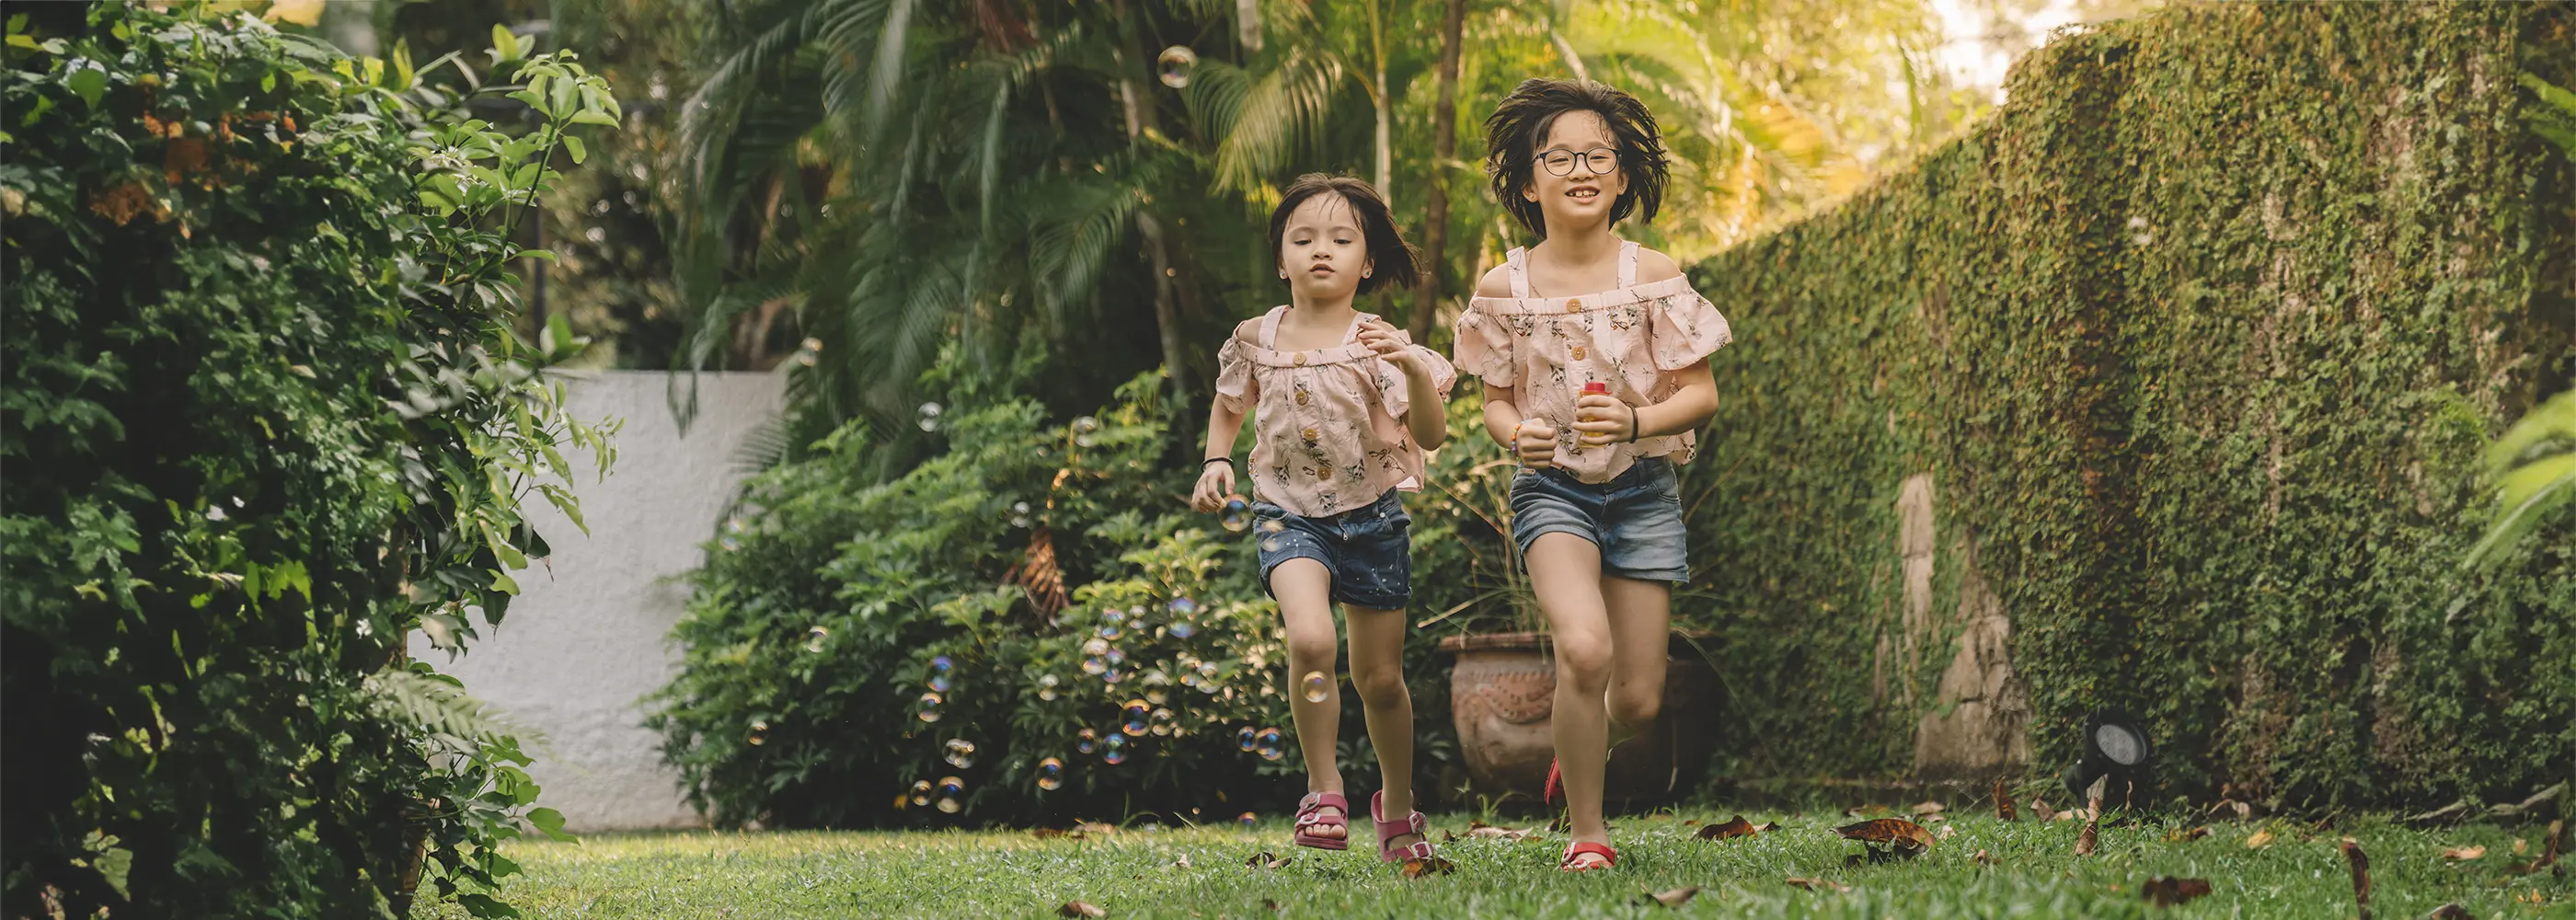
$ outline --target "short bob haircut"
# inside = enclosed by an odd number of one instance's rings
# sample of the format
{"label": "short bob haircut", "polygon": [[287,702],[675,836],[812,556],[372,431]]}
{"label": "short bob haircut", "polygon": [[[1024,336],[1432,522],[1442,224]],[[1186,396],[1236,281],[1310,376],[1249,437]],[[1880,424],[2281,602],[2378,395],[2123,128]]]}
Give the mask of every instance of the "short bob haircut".
{"label": "short bob haircut", "polygon": [[1522,82],[1486,120],[1487,150],[1486,168],[1496,199],[1526,228],[1542,240],[1547,233],[1540,204],[1522,198],[1522,189],[1532,182],[1535,156],[1557,119],[1571,112],[1588,111],[1601,117],[1618,144],[1618,166],[1627,177],[1628,189],[1613,202],[1609,216],[1613,225],[1636,212],[1643,222],[1650,222],[1657,212],[1668,183],[1668,160],[1655,119],[1638,99],[1625,92],[1598,82],[1534,78]]}
{"label": "short bob haircut", "polygon": [[1344,199],[1358,219],[1371,269],[1360,281],[1357,292],[1365,295],[1392,283],[1400,288],[1413,286],[1417,279],[1416,253],[1397,228],[1388,205],[1373,186],[1358,178],[1311,173],[1299,177],[1285,189],[1269,221],[1270,251],[1276,264],[1284,242],[1286,225],[1292,212],[1309,198],[1326,193],[1337,193]]}

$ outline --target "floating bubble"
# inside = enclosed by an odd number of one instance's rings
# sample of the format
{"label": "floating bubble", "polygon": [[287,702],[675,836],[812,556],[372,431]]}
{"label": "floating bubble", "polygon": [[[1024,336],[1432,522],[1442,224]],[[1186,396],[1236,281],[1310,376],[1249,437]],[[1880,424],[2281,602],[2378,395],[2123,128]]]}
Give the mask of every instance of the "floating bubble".
{"label": "floating bubble", "polygon": [[826,626],[816,625],[809,628],[805,650],[810,653],[819,653],[823,651],[830,632]]}
{"label": "floating bubble", "polygon": [[1284,522],[1274,519],[1273,520],[1263,521],[1260,525],[1260,529],[1266,533],[1278,533],[1283,531],[1285,527]]}
{"label": "floating bubble", "polygon": [[1103,614],[1103,619],[1098,626],[1095,633],[1098,638],[1107,641],[1118,640],[1124,636],[1123,619],[1116,611],[1108,611]]}
{"label": "floating bubble", "polygon": [[1103,761],[1107,764],[1114,766],[1122,764],[1126,761],[1127,755],[1124,750],[1113,748],[1103,754]]}
{"label": "floating bubble", "polygon": [[1018,501],[1013,504],[1011,523],[1014,528],[1028,528],[1032,522],[1029,517],[1030,507],[1026,501]]}
{"label": "floating bubble", "polygon": [[1085,642],[1082,648],[1084,654],[1092,656],[1099,656],[1106,655],[1109,650],[1108,641],[1095,638]]}
{"label": "floating bubble", "polygon": [[741,516],[732,516],[727,519],[724,526],[727,532],[739,534],[745,530],[747,525]]}
{"label": "floating bubble", "polygon": [[973,742],[962,739],[951,739],[944,744],[944,759],[956,768],[963,769],[971,768],[977,747]]}
{"label": "floating bubble", "polygon": [[720,547],[727,551],[735,551],[740,549],[741,543],[738,539],[729,535],[722,538],[718,541]]}
{"label": "floating bubble", "polygon": [[1115,670],[1112,670],[1101,676],[1104,683],[1113,685],[1119,683],[1123,678],[1123,674]]}
{"label": "floating bubble", "polygon": [[1059,698],[1057,691],[1051,688],[1042,688],[1039,693],[1039,698],[1043,701],[1053,701]]}
{"label": "floating bubble", "polygon": [[930,663],[930,676],[928,683],[931,690],[943,693],[952,689],[953,661],[946,655],[934,657]]}
{"label": "floating bubble", "polygon": [[[1157,690],[1149,692],[1146,696],[1147,702],[1157,706],[1161,706],[1167,702],[1167,695],[1162,691]],[[1159,670],[1156,674],[1160,674]]]}
{"label": "floating bubble", "polygon": [[1186,46],[1174,45],[1165,49],[1157,58],[1158,76],[1162,83],[1173,88],[1181,88],[1187,85],[1195,69],[1198,59],[1194,51]]}
{"label": "floating bubble", "polygon": [[963,780],[959,777],[953,775],[939,779],[937,788],[940,795],[947,796],[954,796],[962,793],[964,785]]}
{"label": "floating bubble", "polygon": [[1103,749],[1103,758],[1106,763],[1116,765],[1124,762],[1127,756],[1125,735],[1111,734],[1105,738],[1102,745]]}
{"label": "floating bubble", "polygon": [[1071,428],[1076,446],[1087,448],[1096,445],[1095,435],[1100,426],[1096,419],[1091,416],[1086,415],[1075,418],[1071,424]]}
{"label": "floating bubble", "polygon": [[1087,674],[1094,676],[1102,676],[1108,667],[1104,659],[1098,656],[1093,656],[1085,659],[1081,666],[1082,670]]}
{"label": "floating bubble", "polygon": [[1125,663],[1126,656],[1122,649],[1112,647],[1107,652],[1104,657],[1107,664],[1114,668]]}
{"label": "floating bubble", "polygon": [[1273,727],[1261,729],[1256,738],[1256,752],[1266,760],[1277,761],[1284,757],[1284,738],[1280,729]]}
{"label": "floating bubble", "polygon": [[1256,729],[1247,726],[1240,729],[1238,736],[1238,743],[1242,751],[1251,752],[1257,748],[1257,734]]}
{"label": "floating bubble", "polygon": [[1140,699],[1130,701],[1123,706],[1121,731],[1128,736],[1140,736],[1148,732],[1148,720],[1151,708],[1146,702]]}
{"label": "floating bubble", "polygon": [[1167,736],[1173,732],[1174,713],[1169,708],[1158,708],[1152,712],[1150,718],[1152,722],[1151,731],[1158,736]]}
{"label": "floating bubble", "polygon": [[[1149,686],[1168,686],[1171,682],[1170,677],[1163,671],[1159,669],[1154,669],[1143,676],[1144,683]],[[1162,696],[1159,692],[1148,695],[1155,697]],[[1159,703],[1160,699],[1154,700]]]}
{"label": "floating bubble", "polygon": [[1192,688],[1197,686],[1199,679],[1195,671],[1185,670],[1180,682],[1186,688]]}
{"label": "floating bubble", "polygon": [[1257,822],[1257,818],[1254,812],[1246,811],[1237,816],[1236,821],[1244,828],[1249,829],[1255,826]]}
{"label": "floating bubble", "polygon": [[1169,633],[1173,638],[1187,640],[1195,634],[1195,627],[1190,623],[1183,621],[1176,621],[1169,626]]}
{"label": "floating bubble", "polygon": [[1041,675],[1037,683],[1044,687],[1053,687],[1061,685],[1058,677],[1051,673]]}
{"label": "floating bubble", "polygon": [[1302,680],[1302,694],[1305,700],[1311,703],[1322,703],[1331,695],[1332,681],[1319,671],[1309,671]]}
{"label": "floating bubble", "polygon": [[938,722],[942,715],[941,705],[945,701],[938,692],[924,693],[918,700],[916,706],[916,714],[922,722]]}
{"label": "floating bubble", "polygon": [[926,806],[930,804],[933,787],[928,780],[920,780],[912,784],[910,802],[916,806]]}
{"label": "floating bubble", "polygon": [[1060,788],[1062,784],[1063,763],[1059,758],[1050,757],[1042,760],[1037,766],[1037,784],[1041,790],[1053,791]]}
{"label": "floating bubble", "polygon": [[1198,603],[1189,597],[1175,597],[1168,605],[1169,611],[1175,616],[1188,616],[1194,614],[1199,608]]}
{"label": "floating bubble", "polygon": [[1240,496],[1229,496],[1219,514],[1220,525],[1229,532],[1239,533],[1248,529],[1251,523],[1251,512],[1248,502]]}
{"label": "floating bubble", "polygon": [[749,724],[746,736],[746,743],[755,746],[765,744],[766,734],[769,729],[769,725],[766,721],[755,720]]}
{"label": "floating bubble", "polygon": [[925,402],[917,411],[919,429],[925,432],[935,432],[940,426],[944,410],[937,402]]}
{"label": "floating bubble", "polygon": [[1087,754],[1093,753],[1098,739],[1098,734],[1094,729],[1087,727],[1078,730],[1076,746],[1078,753]]}
{"label": "floating bubble", "polygon": [[952,814],[958,813],[962,807],[958,800],[953,797],[943,797],[938,801],[937,806],[941,812]]}

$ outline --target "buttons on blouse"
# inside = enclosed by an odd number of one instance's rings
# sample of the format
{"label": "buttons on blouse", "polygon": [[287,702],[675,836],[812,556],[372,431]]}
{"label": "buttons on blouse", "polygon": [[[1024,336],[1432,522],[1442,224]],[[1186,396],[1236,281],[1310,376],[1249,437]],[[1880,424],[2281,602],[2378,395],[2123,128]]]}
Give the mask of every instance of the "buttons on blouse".
{"label": "buttons on blouse", "polygon": [[1305,352],[1300,351],[1293,357],[1293,363],[1298,366],[1306,366],[1309,362],[1309,355]]}
{"label": "buttons on blouse", "polygon": [[1319,434],[1316,428],[1310,426],[1302,429],[1301,434],[1304,441],[1313,442],[1319,440]]}
{"label": "buttons on blouse", "polygon": [[1310,403],[1311,396],[1309,392],[1300,390],[1295,395],[1295,401],[1297,405],[1304,406]]}
{"label": "buttons on blouse", "polygon": [[1571,359],[1580,361],[1586,359],[1587,351],[1582,345],[1575,345],[1571,347],[1569,352]]}
{"label": "buttons on blouse", "polygon": [[1583,304],[1580,298],[1569,298],[1566,304],[1566,309],[1568,313],[1579,312],[1583,309]]}

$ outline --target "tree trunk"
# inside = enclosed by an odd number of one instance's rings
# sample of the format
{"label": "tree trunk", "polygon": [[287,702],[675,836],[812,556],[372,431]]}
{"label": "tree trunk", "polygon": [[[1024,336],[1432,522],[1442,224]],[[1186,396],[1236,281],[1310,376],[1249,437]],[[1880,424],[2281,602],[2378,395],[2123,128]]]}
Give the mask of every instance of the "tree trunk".
{"label": "tree trunk", "polygon": [[1460,62],[1465,0],[1447,0],[1442,36],[1434,120],[1434,147],[1427,187],[1427,216],[1423,235],[1425,263],[1418,277],[1414,311],[1407,326],[1413,342],[1426,344],[1445,294],[1445,251],[1449,204],[1445,186],[1445,172],[1456,148],[1456,93]]}
{"label": "tree trunk", "polygon": [[[1175,299],[1176,275],[1161,224],[1146,208],[1138,208],[1134,223],[1147,249],[1153,273],[1154,308],[1166,375],[1171,379],[1175,394],[1185,406],[1191,400],[1190,369],[1184,362]],[[1143,25],[1131,14],[1127,3],[1121,0],[1113,8],[1121,25],[1121,51],[1118,63],[1119,89],[1131,146],[1141,142],[1145,130],[1158,130],[1158,118],[1142,74],[1146,61],[1139,31]]]}

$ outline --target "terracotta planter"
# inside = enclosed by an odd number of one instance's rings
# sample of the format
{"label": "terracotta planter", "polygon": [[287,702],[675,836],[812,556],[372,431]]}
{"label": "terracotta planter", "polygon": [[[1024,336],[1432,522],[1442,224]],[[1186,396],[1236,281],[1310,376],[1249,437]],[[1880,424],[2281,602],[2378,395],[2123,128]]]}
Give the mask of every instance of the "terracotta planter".
{"label": "terracotta planter", "polygon": [[[1456,655],[1451,674],[1453,715],[1463,755],[1476,793],[1492,797],[1520,796],[1538,802],[1554,751],[1551,728],[1554,664],[1543,632],[1451,636],[1440,641],[1440,650]],[[1616,807],[1631,809],[1670,803],[1696,786],[1714,749],[1723,688],[1697,652],[1677,633],[1669,643],[1665,696],[1656,725],[1612,749],[1605,798]]]}

